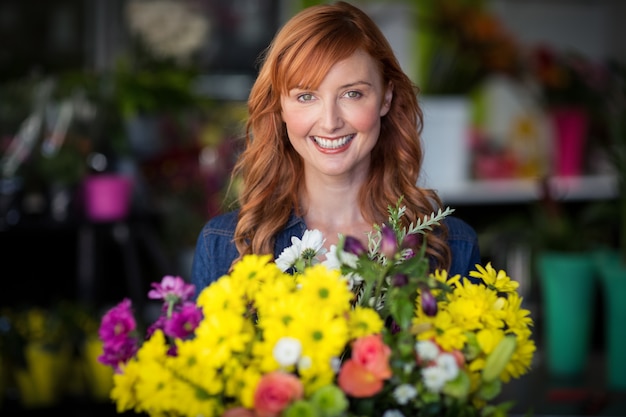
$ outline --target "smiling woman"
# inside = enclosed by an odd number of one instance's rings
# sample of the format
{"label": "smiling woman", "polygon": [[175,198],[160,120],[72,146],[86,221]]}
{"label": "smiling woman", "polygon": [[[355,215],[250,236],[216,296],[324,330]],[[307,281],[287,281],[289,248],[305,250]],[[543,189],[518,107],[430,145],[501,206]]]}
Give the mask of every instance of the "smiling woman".
{"label": "smiling woman", "polygon": [[[373,225],[386,221],[388,208],[402,196],[406,205],[405,226],[441,208],[441,201],[435,191],[415,185],[421,173],[422,150],[420,143],[422,112],[417,101],[417,88],[403,71],[388,41],[373,20],[361,10],[345,2],[309,7],[291,18],[277,34],[262,56],[260,71],[249,95],[245,147],[238,160],[233,175],[242,182],[237,210],[211,219],[199,234],[192,270],[192,279],[198,292],[227,272],[236,261],[246,254],[271,254],[276,258],[291,242],[292,237],[301,238],[307,229],[319,229],[326,237],[327,247],[337,242],[340,235],[351,235],[364,242]],[[447,268],[452,273],[467,273],[480,259],[476,235],[473,229],[459,219],[447,218],[428,239],[425,250],[434,267]]]}

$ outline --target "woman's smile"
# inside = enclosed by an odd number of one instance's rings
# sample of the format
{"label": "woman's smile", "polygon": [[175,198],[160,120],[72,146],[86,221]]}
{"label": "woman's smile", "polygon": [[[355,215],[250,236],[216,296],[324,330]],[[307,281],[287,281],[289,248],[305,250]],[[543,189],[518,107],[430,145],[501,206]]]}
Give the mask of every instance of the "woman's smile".
{"label": "woman's smile", "polygon": [[347,149],[354,138],[356,134],[351,134],[335,138],[326,138],[318,136],[312,136],[313,140],[320,150],[327,152],[339,152]]}

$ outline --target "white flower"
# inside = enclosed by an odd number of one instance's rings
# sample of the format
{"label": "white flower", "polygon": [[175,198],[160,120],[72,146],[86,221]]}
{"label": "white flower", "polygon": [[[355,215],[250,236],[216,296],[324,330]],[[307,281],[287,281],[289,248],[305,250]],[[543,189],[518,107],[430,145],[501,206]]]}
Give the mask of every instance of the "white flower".
{"label": "white flower", "polygon": [[273,356],[280,365],[284,367],[295,365],[299,359],[302,351],[302,346],[299,340],[295,338],[289,337],[283,337],[278,340],[274,347],[273,352]]}
{"label": "white flower", "polygon": [[435,393],[439,393],[447,381],[445,373],[440,367],[436,366],[430,366],[422,369],[422,375],[424,384],[428,390]]}
{"label": "white flower", "polygon": [[284,249],[275,262],[278,267],[284,272],[295,266],[299,259],[304,259],[310,261],[311,264],[319,263],[319,256],[326,254],[327,250],[323,247],[325,240],[321,231],[316,229],[314,230],[306,230],[303,235],[302,240],[294,236],[291,239],[292,245]]}
{"label": "white flower", "polygon": [[313,363],[312,358],[308,356],[304,356],[299,359],[297,366],[299,370],[306,370],[310,369]]}
{"label": "white flower", "polygon": [[418,356],[421,360],[428,361],[434,360],[438,356],[440,351],[437,345],[433,342],[429,340],[422,340],[424,341],[419,341],[415,344],[415,348]]}
{"label": "white flower", "polygon": [[413,385],[407,384],[402,384],[394,388],[393,395],[399,405],[406,405],[410,400],[416,397],[417,393],[417,389]]}
{"label": "white flower", "polygon": [[391,410],[387,410],[383,413],[382,417],[404,417],[403,413],[400,411],[396,409],[389,409]]}
{"label": "white flower", "polygon": [[448,353],[442,353],[435,361],[436,366],[441,370],[446,380],[452,380],[458,376],[459,370],[458,364],[455,358],[452,354]]}
{"label": "white flower", "polygon": [[448,353],[441,353],[435,360],[433,365],[427,367],[422,370],[422,375],[424,379],[424,383],[429,390],[433,392],[440,392],[443,386],[446,382],[455,379],[459,372],[458,365],[454,356]]}

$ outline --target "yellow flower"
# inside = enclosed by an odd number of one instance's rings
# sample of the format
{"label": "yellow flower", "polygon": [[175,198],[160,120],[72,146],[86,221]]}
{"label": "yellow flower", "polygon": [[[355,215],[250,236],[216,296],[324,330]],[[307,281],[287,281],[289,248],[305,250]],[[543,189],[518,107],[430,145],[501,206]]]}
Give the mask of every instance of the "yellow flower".
{"label": "yellow flower", "polygon": [[140,365],[137,361],[133,359],[123,366],[120,373],[115,373],[113,377],[114,385],[110,395],[111,399],[116,402],[116,407],[117,413],[122,413],[138,406],[138,400],[136,396],[135,388],[139,378]]}
{"label": "yellow flower", "polygon": [[319,264],[306,269],[304,273],[298,276],[298,282],[301,286],[300,292],[310,305],[325,310],[331,308],[338,312],[346,312],[350,307],[350,302],[353,297],[353,294],[348,287],[347,282],[341,278],[340,270],[331,270],[323,265]]}
{"label": "yellow flower", "polygon": [[469,276],[482,279],[486,285],[502,293],[511,293],[516,291],[519,286],[518,282],[511,279],[504,270],[495,271],[490,262],[484,267],[479,264],[475,265],[476,269],[471,271]]}
{"label": "yellow flower", "polygon": [[413,319],[413,323],[416,328],[423,329],[417,335],[417,340],[432,340],[446,351],[458,350],[462,349],[467,340],[463,329],[456,324],[448,311],[439,311],[435,317],[428,317],[418,308],[416,317]]}
{"label": "yellow flower", "polygon": [[502,381],[506,383],[512,378],[518,378],[528,372],[530,368],[534,352],[536,351],[536,346],[534,341],[530,338],[531,332],[528,331],[518,334],[516,340],[517,344],[514,352],[501,377]]}
{"label": "yellow flower", "polygon": [[533,321],[530,315],[530,311],[526,309],[521,308],[522,298],[516,291],[508,294],[506,306],[504,309],[504,319],[508,328],[512,331],[516,332],[526,331],[530,332],[529,327],[533,325]]}
{"label": "yellow flower", "polygon": [[283,274],[275,264],[271,262],[271,255],[253,255],[244,257],[238,262],[234,266],[230,276],[233,281],[233,285],[236,289],[239,286],[244,289],[247,299],[251,300],[263,284],[272,281]]}
{"label": "yellow flower", "polygon": [[501,304],[496,292],[486,286],[473,284],[465,278],[453,291],[447,295],[449,302],[447,309],[454,318],[454,321],[465,330],[477,330],[485,327],[502,328],[503,324],[502,317],[505,315],[501,308]]}
{"label": "yellow flower", "polygon": [[204,317],[209,317],[215,314],[219,314],[223,311],[228,311],[240,315],[244,315],[246,308],[246,303],[244,298],[245,292],[245,287],[236,283],[230,276],[225,276],[203,289],[198,296],[197,303],[202,309]]}
{"label": "yellow flower", "polygon": [[384,324],[379,314],[374,310],[370,308],[364,308],[360,306],[356,306],[350,313],[349,319],[350,325],[350,339],[354,339],[365,336],[378,333],[383,329]]}

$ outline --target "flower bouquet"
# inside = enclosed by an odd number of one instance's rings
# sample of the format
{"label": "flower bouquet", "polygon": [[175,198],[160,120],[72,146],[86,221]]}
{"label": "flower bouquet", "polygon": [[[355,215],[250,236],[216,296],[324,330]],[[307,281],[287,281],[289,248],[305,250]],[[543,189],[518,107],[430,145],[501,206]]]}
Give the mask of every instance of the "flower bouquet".
{"label": "flower bouquet", "polygon": [[444,270],[431,273],[422,238],[452,210],[442,211],[406,228],[400,226],[404,208],[399,204],[390,210],[389,221],[370,234],[367,248],[354,238],[341,236],[340,242],[325,254],[323,234],[316,230],[306,231],[302,239],[292,238],[293,245],[272,263],[270,255],[247,255],[234,265],[232,272],[201,291],[195,304],[189,301],[195,289],[179,277],[166,276],[160,284],[155,283],[148,297],[163,300],[163,314],[148,330],[143,344],[139,345],[130,300],[124,300],[103,316],[100,332],[104,345],[101,361],[117,369],[111,394],[119,412],[131,410],[152,415],[252,417],[295,416],[503,416],[511,404],[492,404],[504,383],[528,372],[535,348],[530,329],[533,323],[516,290],[518,284],[501,271],[477,265],[470,277],[448,277]]}

